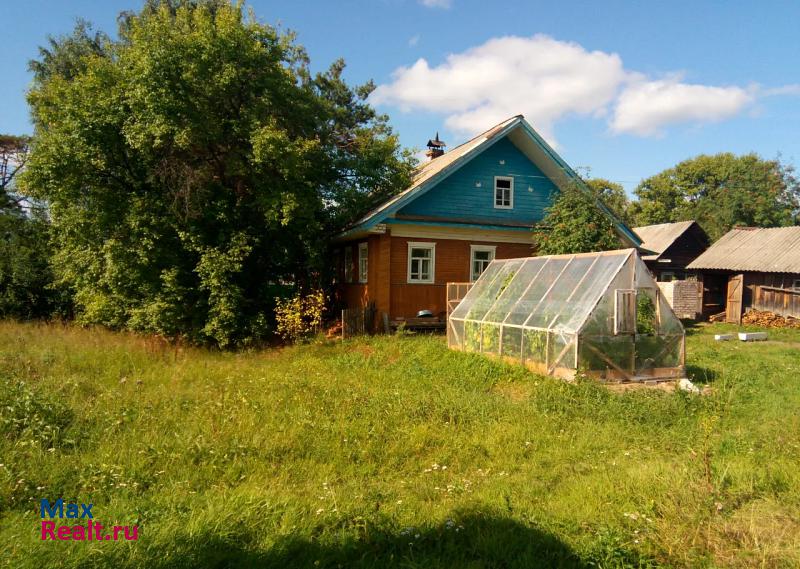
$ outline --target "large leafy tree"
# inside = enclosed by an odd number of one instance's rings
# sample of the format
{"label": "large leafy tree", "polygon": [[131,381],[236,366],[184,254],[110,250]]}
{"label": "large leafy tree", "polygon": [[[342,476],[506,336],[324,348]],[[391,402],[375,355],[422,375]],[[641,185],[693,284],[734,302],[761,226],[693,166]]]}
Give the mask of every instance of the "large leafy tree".
{"label": "large leafy tree", "polygon": [[56,249],[55,265],[62,282],[73,289],[79,321],[152,332],[226,346],[241,344],[269,332],[277,286],[303,285],[320,279],[326,264],[326,237],[346,224],[363,207],[406,186],[412,166],[386,122],[365,102],[373,86],[349,87],[342,78],[344,65],[340,60],[323,73],[311,74],[306,54],[290,34],[281,33],[247,15],[241,5],[218,1],[147,2],[141,12],[122,15],[117,41],[91,31],[81,23],[72,36],[52,41],[32,67],[36,79],[29,95],[37,136],[23,181],[26,192],[49,203]]}
{"label": "large leafy tree", "polygon": [[[534,231],[534,238],[537,254],[542,255],[579,253],[619,249],[622,245],[611,220],[602,210],[598,202],[597,188],[574,184],[562,189],[556,196],[540,225]],[[601,182],[596,186],[604,186]]]}
{"label": "large leafy tree", "polygon": [[31,139],[27,136],[0,134],[0,317],[31,318],[49,316],[54,308],[55,291],[50,287],[52,279],[47,223],[44,214],[17,192],[16,181],[27,163]]}
{"label": "large leafy tree", "polygon": [[639,199],[631,206],[631,213],[637,224],[644,225],[696,219],[712,239],[716,239],[736,225],[768,227],[791,225],[798,222],[797,212],[800,205],[800,187],[792,169],[777,160],[765,160],[754,154],[737,156],[729,152],[715,155],[702,155],[683,162],[641,182],[634,192]]}
{"label": "large leafy tree", "polygon": [[627,195],[622,185],[603,178],[592,178],[585,181],[587,187],[594,193],[595,197],[605,204],[620,219],[627,222],[629,221],[629,211],[630,203]]}

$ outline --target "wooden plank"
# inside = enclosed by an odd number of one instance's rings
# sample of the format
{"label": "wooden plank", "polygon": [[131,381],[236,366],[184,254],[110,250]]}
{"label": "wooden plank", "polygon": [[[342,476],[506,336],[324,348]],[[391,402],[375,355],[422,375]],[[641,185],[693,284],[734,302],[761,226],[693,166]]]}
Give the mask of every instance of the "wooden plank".
{"label": "wooden plank", "polygon": [[729,276],[726,303],[726,322],[732,323],[741,324],[743,291],[744,285],[744,274],[738,274]]}

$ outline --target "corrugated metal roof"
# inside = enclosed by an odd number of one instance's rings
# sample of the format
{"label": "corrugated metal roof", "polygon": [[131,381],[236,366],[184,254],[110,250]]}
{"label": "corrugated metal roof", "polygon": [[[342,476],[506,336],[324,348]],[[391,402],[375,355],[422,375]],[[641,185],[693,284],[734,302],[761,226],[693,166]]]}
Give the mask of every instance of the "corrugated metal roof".
{"label": "corrugated metal roof", "polygon": [[800,227],[783,227],[781,228],[737,228],[728,232],[695,260],[687,266],[691,269],[713,269],[754,272],[775,272],[800,273]]}
{"label": "corrugated metal roof", "polygon": [[652,253],[648,254],[644,252],[642,258],[645,260],[655,260],[687,230],[690,228],[694,221],[686,221],[671,223],[667,223],[638,227],[633,228],[634,232],[639,235],[643,242],[640,248]]}

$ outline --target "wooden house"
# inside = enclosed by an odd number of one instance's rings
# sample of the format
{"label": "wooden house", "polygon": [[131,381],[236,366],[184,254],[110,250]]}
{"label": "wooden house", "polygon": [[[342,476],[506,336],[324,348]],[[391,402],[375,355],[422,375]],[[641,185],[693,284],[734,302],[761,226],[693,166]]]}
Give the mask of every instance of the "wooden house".
{"label": "wooden house", "polygon": [[800,227],[783,227],[779,228],[735,228],[727,233],[686,267],[701,274],[704,287],[703,295],[704,313],[711,314],[726,311],[726,321],[740,323],[743,312],[749,308],[768,310],[786,316],[800,317]]}
{"label": "wooden house", "polygon": [[641,238],[640,252],[643,260],[650,271],[658,282],[668,282],[687,279],[687,266],[709,247],[710,239],[703,229],[694,220],[680,222],[651,225],[633,228],[634,232]]}
{"label": "wooden house", "polygon": [[[352,308],[374,304],[378,315],[386,313],[393,322],[415,317],[419,311],[428,310],[442,323],[446,314],[446,283],[475,281],[492,260],[525,257],[532,254],[532,227],[542,220],[559,189],[575,183],[588,191],[575,173],[535,131],[522,115],[517,115],[502,122],[452,150],[445,152],[443,142],[436,138],[428,143],[428,161],[420,166],[410,187],[370,211],[334,240],[334,255],[339,266],[340,299],[345,306]],[[597,205],[609,217],[626,247],[638,247],[641,239],[598,200]]]}

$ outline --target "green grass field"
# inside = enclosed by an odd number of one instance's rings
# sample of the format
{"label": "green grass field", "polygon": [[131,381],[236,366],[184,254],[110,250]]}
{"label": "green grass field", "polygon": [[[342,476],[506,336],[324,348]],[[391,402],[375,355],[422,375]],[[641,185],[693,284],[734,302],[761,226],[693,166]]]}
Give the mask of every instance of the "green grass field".
{"label": "green grass field", "polygon": [[[12,567],[529,567],[791,567],[800,565],[800,331],[772,331],[766,343],[714,343],[712,333],[729,329],[722,325],[694,327],[687,341],[689,374],[707,390],[701,397],[646,388],[619,393],[585,380],[572,385],[474,355],[449,352],[442,337],[381,337],[235,354],[176,348],[132,335],[59,326],[0,322],[0,563]],[[139,524],[139,541],[41,542],[40,498],[93,503],[94,519],[105,524]]]}

